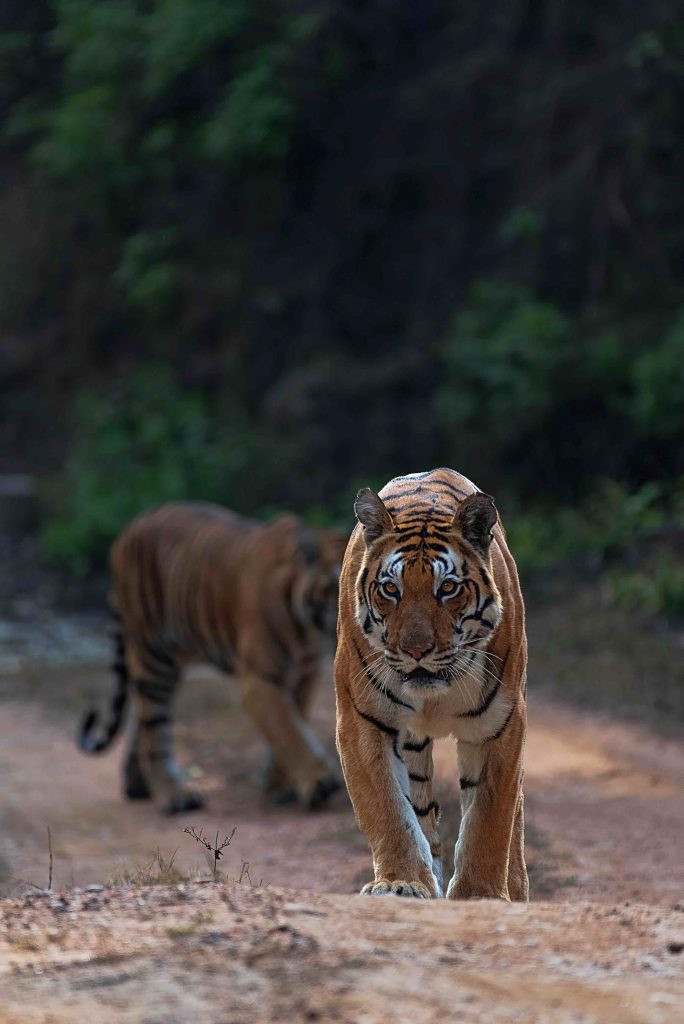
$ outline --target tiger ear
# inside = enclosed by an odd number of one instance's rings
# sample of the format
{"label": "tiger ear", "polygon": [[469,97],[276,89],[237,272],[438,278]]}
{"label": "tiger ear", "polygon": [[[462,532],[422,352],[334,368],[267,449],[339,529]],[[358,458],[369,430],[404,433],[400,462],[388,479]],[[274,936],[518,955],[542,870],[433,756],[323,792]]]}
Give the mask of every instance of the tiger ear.
{"label": "tiger ear", "polygon": [[493,497],[478,491],[464,500],[461,504],[454,518],[453,525],[458,528],[461,534],[477,551],[486,556],[492,540],[492,528],[497,520],[497,513]]}
{"label": "tiger ear", "polygon": [[357,495],[354,508],[358,520],[364,527],[364,539],[367,545],[370,544],[381,536],[394,530],[395,526],[391,516],[385,505],[377,494],[369,488],[362,488]]}

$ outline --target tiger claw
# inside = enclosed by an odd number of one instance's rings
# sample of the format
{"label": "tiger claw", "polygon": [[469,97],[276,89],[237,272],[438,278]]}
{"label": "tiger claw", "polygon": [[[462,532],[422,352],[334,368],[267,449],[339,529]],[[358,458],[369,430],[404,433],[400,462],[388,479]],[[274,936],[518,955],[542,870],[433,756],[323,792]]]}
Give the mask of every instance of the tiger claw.
{"label": "tiger claw", "polygon": [[403,897],[423,899],[431,899],[432,895],[427,887],[420,881],[378,879],[365,884],[361,890],[361,895],[378,896],[393,895]]}

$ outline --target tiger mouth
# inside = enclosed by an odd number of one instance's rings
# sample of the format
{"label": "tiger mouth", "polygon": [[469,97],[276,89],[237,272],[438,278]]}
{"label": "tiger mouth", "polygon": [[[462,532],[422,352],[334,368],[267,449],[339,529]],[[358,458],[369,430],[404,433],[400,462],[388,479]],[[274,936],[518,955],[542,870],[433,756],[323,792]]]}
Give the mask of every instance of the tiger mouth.
{"label": "tiger mouth", "polygon": [[425,669],[417,668],[408,673],[404,672],[400,673],[401,682],[405,683],[407,682],[422,685],[433,685],[449,681],[449,673],[444,669],[435,672],[431,672]]}

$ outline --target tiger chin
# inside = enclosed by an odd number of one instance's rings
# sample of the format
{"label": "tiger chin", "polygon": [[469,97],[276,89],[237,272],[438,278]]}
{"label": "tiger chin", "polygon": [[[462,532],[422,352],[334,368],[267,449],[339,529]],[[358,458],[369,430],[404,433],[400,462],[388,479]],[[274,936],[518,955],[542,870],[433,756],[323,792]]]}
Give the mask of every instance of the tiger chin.
{"label": "tiger chin", "polygon": [[340,579],[338,645],[334,671],[337,707],[336,742],[358,824],[370,843],[375,877],[360,890],[365,894],[434,898],[443,895],[439,810],[432,788],[432,747],[434,738],[450,736],[457,739],[462,815],[454,856],[454,871],[446,890],[447,898],[494,898],[527,901],[528,880],[524,854],[523,751],[526,729],[526,680],[527,650],[523,602],[515,566],[492,498],[478,491],[473,483],[453,470],[443,468],[393,479],[377,494],[366,488],[358,493],[355,508],[358,522],[347,547]]}
{"label": "tiger chin", "polygon": [[339,770],[306,721],[323,659],[334,645],[339,574],[344,541],[332,531],[309,528],[295,516],[283,516],[268,524],[253,521],[211,504],[179,503],[167,505],[135,518],[114,543],[111,554],[112,587],[111,600],[117,622],[115,670],[117,679],[108,722],[101,725],[95,712],[88,713],[81,726],[77,743],[88,754],[106,751],[122,728],[129,698],[134,705],[135,720],[124,765],[124,794],[130,799],[153,799],[165,813],[179,813],[203,807],[202,795],[186,787],[172,752],[173,704],[184,665],[202,661],[237,677],[244,705],[270,746],[264,784],[266,801],[277,804],[296,800],[307,809],[317,809],[341,786]]}

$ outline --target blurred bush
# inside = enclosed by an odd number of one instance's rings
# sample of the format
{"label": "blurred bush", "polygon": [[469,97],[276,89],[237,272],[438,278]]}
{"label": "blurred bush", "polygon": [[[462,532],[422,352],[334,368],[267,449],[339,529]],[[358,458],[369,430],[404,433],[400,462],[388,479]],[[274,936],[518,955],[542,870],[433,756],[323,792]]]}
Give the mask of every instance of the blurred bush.
{"label": "blurred bush", "polygon": [[610,558],[623,554],[629,546],[642,544],[654,535],[666,520],[666,509],[663,487],[648,483],[632,493],[623,483],[607,480],[599,483],[594,491],[575,506],[559,506],[552,504],[527,510],[521,508],[508,524],[509,542],[522,572],[537,570],[560,564],[575,564],[581,571],[602,569]]}
{"label": "blurred bush", "polygon": [[65,469],[48,484],[44,498],[52,510],[42,537],[46,554],[80,572],[102,558],[110,542],[134,515],[163,502],[186,499],[218,500],[239,509],[263,500],[259,433],[233,414],[230,428],[220,430],[203,396],[180,388],[166,367],[151,365],[115,384],[105,393],[88,393],[81,396],[74,417],[74,442]]}
{"label": "blurred bush", "polygon": [[643,615],[655,615],[660,614],[673,618],[681,619],[684,615],[684,564],[673,562],[671,557],[662,555],[648,571],[631,572],[617,568],[607,576],[608,592],[613,603],[620,608]]}
{"label": "blurred bush", "polygon": [[60,0],[8,1],[0,11],[0,154],[5,172],[0,190],[0,463],[52,472],[67,460],[48,497],[47,549],[77,565],[100,557],[113,533],[141,506],[183,496],[214,497],[251,513],[287,505],[319,519],[349,517],[351,482],[368,483],[432,464],[454,464],[495,495],[509,523],[517,516],[520,556],[530,564],[592,550],[600,561],[632,529],[640,537],[660,502],[684,472],[684,215],[680,185],[684,172],[684,17],[674,0],[650,4],[528,3],[373,0],[362,6],[310,0]]}

